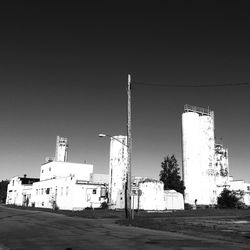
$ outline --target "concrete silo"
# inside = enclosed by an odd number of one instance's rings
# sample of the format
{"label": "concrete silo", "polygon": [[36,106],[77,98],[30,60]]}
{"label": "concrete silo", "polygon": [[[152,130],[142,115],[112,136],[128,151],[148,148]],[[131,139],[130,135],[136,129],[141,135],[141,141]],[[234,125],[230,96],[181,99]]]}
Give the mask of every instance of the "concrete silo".
{"label": "concrete silo", "polygon": [[183,164],[183,174],[184,184],[186,188],[185,191],[185,202],[193,205],[196,199],[198,204],[208,205],[216,203],[216,187],[214,165],[214,114],[212,110],[189,105],[184,105],[184,112],[182,115],[182,142]]}
{"label": "concrete silo", "polygon": [[109,200],[110,208],[113,209],[124,209],[125,207],[125,189],[127,170],[127,147],[124,145],[127,145],[127,136],[124,136],[121,135],[117,136],[111,137],[110,148],[110,156],[109,179]]}

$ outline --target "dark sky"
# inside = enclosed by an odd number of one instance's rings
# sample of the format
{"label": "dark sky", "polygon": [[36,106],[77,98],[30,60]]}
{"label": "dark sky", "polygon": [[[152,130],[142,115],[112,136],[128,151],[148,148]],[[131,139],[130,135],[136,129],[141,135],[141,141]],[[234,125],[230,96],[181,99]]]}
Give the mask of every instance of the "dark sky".
{"label": "dark sky", "polygon": [[[0,112],[1,116],[0,149],[0,179],[26,174],[31,177],[39,176],[40,167],[46,156],[54,156],[56,135],[68,137],[70,145],[69,159],[73,162],[82,162],[93,163],[95,173],[108,173],[109,157],[109,139],[98,139],[98,133],[103,132],[113,135],[126,134],[126,95],[127,73],[132,74],[132,81],[152,83],[198,85],[250,82],[250,27],[249,9],[238,1],[233,4],[221,5],[212,1],[202,4],[157,4],[157,2],[135,1],[102,1],[89,4],[72,4],[68,1],[64,4],[37,4],[29,5],[19,2],[7,1],[0,6]],[[133,175],[154,177],[158,178],[161,162],[166,155],[175,154],[181,166],[181,114],[186,103],[203,107],[210,107],[215,113],[216,138],[221,138],[225,146],[229,148],[230,164],[230,171],[234,178],[250,181],[249,154],[250,134],[249,99],[250,87],[173,88],[151,86],[133,85],[132,96]]]}

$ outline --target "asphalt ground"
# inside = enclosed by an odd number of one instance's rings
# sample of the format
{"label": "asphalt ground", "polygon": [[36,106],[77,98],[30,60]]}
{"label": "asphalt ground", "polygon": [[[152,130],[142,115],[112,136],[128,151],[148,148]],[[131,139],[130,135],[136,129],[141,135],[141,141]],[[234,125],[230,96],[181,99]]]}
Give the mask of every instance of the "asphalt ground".
{"label": "asphalt ground", "polygon": [[[91,219],[74,216],[67,216],[63,214],[46,212],[47,211],[26,210],[8,207],[4,206],[0,206],[0,249],[33,249],[43,249],[47,250],[54,249],[74,250],[79,249],[144,249],[142,250],[153,249],[250,249],[248,242],[242,243],[214,238],[210,238],[201,234],[191,235],[183,233],[177,232],[162,231],[136,227],[120,225],[115,223],[116,219],[112,218],[96,219]],[[162,221],[164,217],[157,218]]]}

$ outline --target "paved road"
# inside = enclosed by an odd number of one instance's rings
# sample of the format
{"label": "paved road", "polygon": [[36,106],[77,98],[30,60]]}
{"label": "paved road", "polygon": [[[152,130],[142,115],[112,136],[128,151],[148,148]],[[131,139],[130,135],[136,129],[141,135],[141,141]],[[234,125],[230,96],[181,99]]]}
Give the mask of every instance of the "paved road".
{"label": "paved road", "polygon": [[37,250],[61,250],[70,249],[74,250],[83,249],[99,249],[103,250],[110,249],[140,249],[144,250],[151,249],[239,249],[249,249],[249,246],[230,242],[225,242],[217,240],[210,240],[199,237],[188,236],[176,233],[158,231],[132,227],[121,226],[114,224],[114,220],[108,219],[99,220],[95,219],[86,219],[75,217],[68,217],[63,215],[46,212],[22,210],[0,206],[0,250],[14,249]]}

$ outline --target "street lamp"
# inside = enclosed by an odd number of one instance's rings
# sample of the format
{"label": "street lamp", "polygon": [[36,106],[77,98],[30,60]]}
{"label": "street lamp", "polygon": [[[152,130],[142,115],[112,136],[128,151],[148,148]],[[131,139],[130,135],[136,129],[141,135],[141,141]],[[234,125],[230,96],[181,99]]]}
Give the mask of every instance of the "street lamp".
{"label": "street lamp", "polygon": [[101,138],[106,137],[107,137],[111,138],[119,142],[125,146],[127,147],[129,146],[116,138],[110,135],[101,133],[97,135]]}
{"label": "street lamp", "polygon": [[[131,218],[131,180],[129,179],[131,175],[129,172],[130,171],[129,164],[129,160],[128,158],[127,165],[126,181],[125,184],[125,206],[126,218]],[[125,142],[121,141],[113,136],[107,134],[101,133],[100,133],[97,135],[101,138],[106,137],[112,138],[112,139],[117,141],[126,147],[127,147],[127,150],[129,150],[129,145],[124,143]]]}
{"label": "street lamp", "polygon": [[105,137],[107,136],[116,140],[127,147],[127,154],[128,152],[127,159],[127,169],[126,178],[125,197],[126,195],[125,203],[126,217],[130,219],[134,219],[132,218],[131,209],[131,167],[132,163],[131,159],[132,151],[132,142],[131,123],[131,77],[129,73],[128,75],[127,95],[127,144],[125,144],[112,136],[105,134],[101,133],[100,132],[99,137]]}

